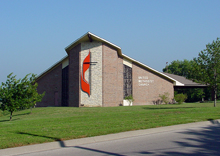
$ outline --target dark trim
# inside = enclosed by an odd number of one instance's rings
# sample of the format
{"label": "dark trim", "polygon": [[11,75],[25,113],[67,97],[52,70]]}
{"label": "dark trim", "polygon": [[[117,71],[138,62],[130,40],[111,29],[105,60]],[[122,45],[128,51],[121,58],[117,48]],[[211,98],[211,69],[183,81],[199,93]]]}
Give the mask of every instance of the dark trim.
{"label": "dark trim", "polygon": [[209,86],[198,86],[194,85],[196,86],[174,86],[174,89],[178,89],[191,88],[207,88]]}
{"label": "dark trim", "polygon": [[92,41],[93,43],[93,40],[90,33],[89,35],[88,33],[88,37],[91,43]]}
{"label": "dark trim", "polygon": [[62,104],[60,105],[65,106],[69,106],[69,65],[67,66],[66,67],[62,69]]}

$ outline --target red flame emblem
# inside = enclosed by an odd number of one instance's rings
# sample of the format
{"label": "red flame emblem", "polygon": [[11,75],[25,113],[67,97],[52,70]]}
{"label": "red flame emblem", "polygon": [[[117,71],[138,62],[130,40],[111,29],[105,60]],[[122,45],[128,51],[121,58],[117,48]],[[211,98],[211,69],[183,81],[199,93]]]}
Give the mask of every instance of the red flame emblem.
{"label": "red flame emblem", "polygon": [[89,53],[84,60],[83,63],[81,77],[81,89],[85,92],[90,96],[90,84],[86,81],[85,76],[85,72],[89,69],[90,65],[90,50]]}

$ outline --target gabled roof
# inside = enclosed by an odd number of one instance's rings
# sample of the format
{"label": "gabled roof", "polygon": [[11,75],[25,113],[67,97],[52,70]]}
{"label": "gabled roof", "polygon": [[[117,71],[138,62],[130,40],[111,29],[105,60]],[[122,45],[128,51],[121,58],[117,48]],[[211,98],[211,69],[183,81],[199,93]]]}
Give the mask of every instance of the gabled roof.
{"label": "gabled roof", "polygon": [[125,58],[138,65],[150,71],[163,77],[173,82],[173,83],[175,86],[178,82],[174,79],[173,78],[168,76],[165,74],[163,74],[163,73],[156,70],[138,61],[124,54],[120,55],[124,58]]}
{"label": "gabled roof", "polygon": [[121,55],[122,54],[121,49],[120,47],[104,39],[99,37],[100,36],[97,36],[94,34],[90,32],[88,32],[73,42],[68,46],[65,48],[66,52],[68,53],[71,49],[77,45],[82,42],[86,42],[89,41],[94,40],[98,41],[103,42],[109,45],[115,49],[116,49],[119,55]]}
{"label": "gabled roof", "polygon": [[[90,42],[94,40],[97,41],[102,42],[114,48],[118,53],[118,55],[146,69],[156,74],[161,76],[162,77],[171,81],[175,85],[183,85],[175,79],[169,76],[154,69],[132,58],[124,54],[122,54],[121,48],[118,46],[96,35],[90,32],[88,32],[73,42],[68,46],[65,49],[65,50],[68,54],[70,50],[77,45],[82,42],[86,42],[90,41]],[[37,78],[38,79],[56,67],[61,63],[63,63],[61,62],[69,56],[67,56],[65,57],[56,63],[51,67],[39,75]]]}
{"label": "gabled roof", "polygon": [[37,81],[39,79],[46,74],[51,71],[58,66],[66,59],[68,58],[68,55],[66,55],[66,56],[62,58],[62,59],[58,61],[50,67],[38,75],[36,79]]}
{"label": "gabled roof", "polygon": [[88,32],[81,37],[73,42],[68,46],[65,49],[67,53],[74,47],[80,43],[83,42],[87,42],[91,40],[89,39],[94,40],[105,43],[109,45],[115,49],[117,50],[119,56],[122,56],[120,57],[125,58],[143,67],[143,68],[147,68],[150,71],[154,73],[158,74],[163,77],[170,80],[175,84],[176,84],[176,80],[150,67],[124,54],[122,54],[121,49],[120,47],[100,37],[90,32]]}
{"label": "gabled roof", "polygon": [[181,86],[184,87],[198,87],[196,88],[203,87],[207,87],[207,85],[197,83],[185,78],[186,77],[181,76],[168,73],[163,73],[166,75],[174,79],[179,82],[177,85],[174,86],[181,87]]}

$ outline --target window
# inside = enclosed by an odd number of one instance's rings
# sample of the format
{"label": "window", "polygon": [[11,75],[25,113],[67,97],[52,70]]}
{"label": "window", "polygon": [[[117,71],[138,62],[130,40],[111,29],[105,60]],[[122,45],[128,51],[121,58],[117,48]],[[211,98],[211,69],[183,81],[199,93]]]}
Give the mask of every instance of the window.
{"label": "window", "polygon": [[128,96],[132,95],[132,68],[126,65],[123,65],[123,75],[124,81],[123,88],[124,94],[124,98]]}

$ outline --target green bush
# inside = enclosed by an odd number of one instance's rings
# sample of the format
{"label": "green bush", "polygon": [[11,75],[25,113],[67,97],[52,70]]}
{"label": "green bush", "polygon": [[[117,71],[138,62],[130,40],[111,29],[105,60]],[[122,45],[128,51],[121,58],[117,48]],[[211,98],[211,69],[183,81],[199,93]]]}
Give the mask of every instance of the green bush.
{"label": "green bush", "polygon": [[133,95],[128,95],[130,96],[125,97],[125,101],[126,99],[129,103],[129,106],[131,106],[131,104],[134,100],[132,96]]}
{"label": "green bush", "polygon": [[161,95],[161,93],[159,96],[164,103],[167,104],[169,103],[169,94],[170,93],[166,92],[165,93]]}
{"label": "green bush", "polygon": [[176,94],[174,98],[177,103],[178,101],[178,104],[180,104],[184,102],[187,98],[187,95],[182,93],[180,94]]}

